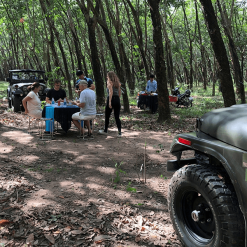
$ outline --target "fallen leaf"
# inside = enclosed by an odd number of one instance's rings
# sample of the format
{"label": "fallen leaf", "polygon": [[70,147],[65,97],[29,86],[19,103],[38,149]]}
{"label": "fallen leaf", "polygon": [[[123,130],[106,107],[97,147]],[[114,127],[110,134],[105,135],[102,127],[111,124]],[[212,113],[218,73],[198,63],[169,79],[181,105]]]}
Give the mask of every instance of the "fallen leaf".
{"label": "fallen leaf", "polygon": [[72,233],[70,234],[77,235],[84,233],[80,230],[74,230],[70,232]]}
{"label": "fallen leaf", "polygon": [[64,196],[58,196],[59,198],[64,199]]}
{"label": "fallen leaf", "polygon": [[30,234],[26,240],[26,244],[29,244],[27,245],[31,244],[31,246],[34,242],[34,234],[32,234],[34,233]]}
{"label": "fallen leaf", "polygon": [[141,240],[140,235],[137,235],[135,238],[135,242],[137,242],[137,243]]}
{"label": "fallen leaf", "polygon": [[53,244],[55,244],[55,240],[53,236],[48,234],[44,234],[45,237]]}
{"label": "fallen leaf", "polygon": [[93,229],[95,233],[101,233],[100,230],[101,229],[95,228]]}
{"label": "fallen leaf", "polygon": [[0,219],[0,226],[5,226],[11,223],[9,220],[2,219],[1,221]]}

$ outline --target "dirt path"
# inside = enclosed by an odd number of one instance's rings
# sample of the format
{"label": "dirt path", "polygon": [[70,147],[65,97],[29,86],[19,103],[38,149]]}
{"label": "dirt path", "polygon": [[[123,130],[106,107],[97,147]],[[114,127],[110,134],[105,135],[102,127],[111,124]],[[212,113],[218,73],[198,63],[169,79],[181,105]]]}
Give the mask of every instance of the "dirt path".
{"label": "dirt path", "polygon": [[[78,132],[73,127],[67,134],[61,133],[56,134],[55,139],[50,141],[41,141],[36,133],[31,135],[27,133],[28,120],[27,116],[6,111],[6,106],[2,104],[0,119],[0,213],[0,246],[26,246],[74,246],[181,246],[174,232],[169,216],[167,204],[167,191],[171,173],[166,172],[166,163],[168,159],[173,159],[169,152],[169,148],[175,134],[160,126],[154,128],[152,124],[153,119],[148,115],[147,120],[143,119],[146,131],[137,123],[139,111],[133,108],[131,117],[122,118],[123,127],[123,137],[118,139],[113,119],[108,137],[97,134],[97,130],[103,127],[104,121],[103,117],[97,119],[94,139],[85,141],[77,138]],[[145,140],[146,140],[147,183],[143,183],[140,168],[143,163]]]}

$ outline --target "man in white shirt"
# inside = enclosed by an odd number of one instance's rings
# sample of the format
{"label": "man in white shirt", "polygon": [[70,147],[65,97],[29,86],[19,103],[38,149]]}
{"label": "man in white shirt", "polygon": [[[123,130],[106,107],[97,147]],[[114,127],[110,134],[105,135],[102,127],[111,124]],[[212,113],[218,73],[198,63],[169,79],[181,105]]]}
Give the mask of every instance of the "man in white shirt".
{"label": "man in white shirt", "polygon": [[[88,135],[90,136],[92,135],[89,121],[90,119],[94,119],[96,116],[96,97],[95,92],[87,87],[88,83],[84,80],[79,81],[79,88],[81,92],[79,102],[73,102],[71,103],[78,106],[81,108],[80,111],[72,115],[72,120],[75,125],[79,130],[80,128],[80,124],[78,120],[85,120],[85,126],[87,126],[88,130]],[[82,128],[82,134],[84,130]]]}

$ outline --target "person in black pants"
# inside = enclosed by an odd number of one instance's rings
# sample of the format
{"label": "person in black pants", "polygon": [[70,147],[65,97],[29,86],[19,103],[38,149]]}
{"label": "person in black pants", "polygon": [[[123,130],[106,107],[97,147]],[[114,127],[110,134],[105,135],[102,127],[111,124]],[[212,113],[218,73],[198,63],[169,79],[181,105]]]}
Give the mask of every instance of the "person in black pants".
{"label": "person in black pants", "polygon": [[120,113],[121,105],[120,106],[121,88],[121,84],[118,77],[117,76],[113,71],[111,71],[107,73],[107,94],[108,94],[106,106],[105,111],[105,129],[103,130],[99,130],[99,133],[102,134],[107,135],[108,128],[109,124],[109,119],[112,112],[112,109],[114,109],[114,115],[116,122],[118,130],[118,137],[121,137],[121,122],[119,117]]}

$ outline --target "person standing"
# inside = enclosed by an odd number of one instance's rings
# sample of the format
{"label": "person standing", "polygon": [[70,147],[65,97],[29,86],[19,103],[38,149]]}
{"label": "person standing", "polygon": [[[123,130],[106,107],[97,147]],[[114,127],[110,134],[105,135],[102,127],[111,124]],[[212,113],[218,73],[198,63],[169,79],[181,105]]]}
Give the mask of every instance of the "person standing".
{"label": "person standing", "polygon": [[158,81],[154,80],[154,76],[152,73],[150,76],[150,80],[148,80],[146,88],[147,93],[148,92],[153,92],[153,93],[157,91],[157,82]]}
{"label": "person standing", "polygon": [[[80,92],[80,97],[79,102],[73,102],[71,103],[78,106],[81,108],[80,111],[72,115],[72,120],[76,127],[79,129],[81,128],[78,120],[82,119],[85,120],[85,126],[87,126],[88,130],[88,136],[91,136],[92,134],[88,118],[89,119],[94,119],[96,116],[96,97],[95,92],[87,87],[87,81],[83,80],[82,79],[79,83],[79,87],[81,94]],[[82,131],[83,132],[84,132],[83,128]]]}
{"label": "person standing", "polygon": [[107,73],[107,95],[108,93],[107,101],[105,109],[105,129],[103,130],[99,130],[99,133],[102,134],[107,135],[108,128],[109,124],[109,119],[112,112],[112,109],[114,109],[114,115],[118,130],[118,137],[121,137],[122,133],[121,132],[121,122],[119,117],[120,113],[121,105],[120,106],[121,88],[121,84],[118,77],[117,76],[113,71],[111,71]]}
{"label": "person standing", "polygon": [[41,88],[39,83],[37,82],[35,82],[27,88],[30,92],[27,95],[22,101],[23,106],[25,110],[25,114],[27,114],[32,117],[39,119],[43,116],[42,115],[41,101],[40,101],[38,93],[40,89]]}
{"label": "person standing", "polygon": [[87,81],[88,85],[88,88],[92,90],[96,89],[95,88],[95,85],[93,84],[93,80],[90,78],[85,77],[83,72],[80,70],[76,72],[77,77],[78,75],[78,80],[76,81],[75,92],[80,96],[79,84],[80,80],[84,80]]}
{"label": "person standing", "polygon": [[61,86],[61,81],[60,79],[56,79],[54,82],[54,88],[49,90],[46,97],[46,102],[51,104],[52,103],[52,99],[53,97],[55,101],[59,101],[58,100],[62,102],[65,99],[67,99],[65,90],[64,90],[60,88]]}

